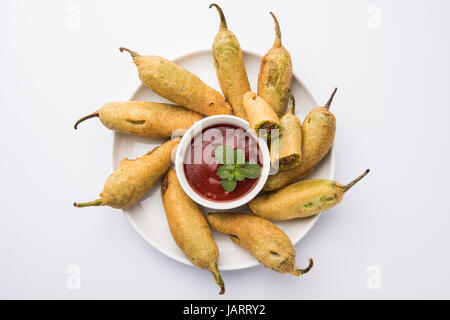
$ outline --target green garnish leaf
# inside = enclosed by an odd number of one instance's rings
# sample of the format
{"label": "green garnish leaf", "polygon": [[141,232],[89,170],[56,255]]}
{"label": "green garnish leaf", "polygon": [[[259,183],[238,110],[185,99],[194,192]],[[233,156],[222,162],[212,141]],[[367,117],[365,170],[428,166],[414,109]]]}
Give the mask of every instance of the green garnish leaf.
{"label": "green garnish leaf", "polygon": [[227,179],[222,179],[222,183],[221,181],[222,186],[224,189],[225,190],[229,192],[233,191],[236,187],[237,182],[236,179],[229,180]]}
{"label": "green garnish leaf", "polygon": [[255,179],[259,177],[261,172],[261,167],[257,163],[245,162],[245,153],[243,150],[239,149],[234,150],[225,145],[221,145],[215,148],[215,158],[222,164],[218,168],[217,174],[221,179],[221,184],[225,191],[232,192],[236,187],[237,181],[241,181],[246,178]]}
{"label": "green garnish leaf", "polygon": [[246,162],[244,165],[239,168],[247,178],[251,179],[255,179],[259,177],[261,172],[261,167],[256,163],[254,163]]}
{"label": "green garnish leaf", "polygon": [[231,165],[222,165],[220,166],[219,166],[217,174],[222,179],[226,179],[230,180],[234,179],[234,167]]}
{"label": "green garnish leaf", "polygon": [[232,164],[233,162],[234,156],[234,152],[232,149],[225,145],[221,145],[215,148],[215,157],[220,163],[225,164]]}
{"label": "green garnish leaf", "polygon": [[245,152],[243,150],[239,149],[235,149],[234,152],[234,164],[237,165],[241,165],[245,164]]}
{"label": "green garnish leaf", "polygon": [[242,168],[236,168],[234,171],[234,176],[237,181],[241,181],[245,179],[246,177],[245,173],[240,169]]}

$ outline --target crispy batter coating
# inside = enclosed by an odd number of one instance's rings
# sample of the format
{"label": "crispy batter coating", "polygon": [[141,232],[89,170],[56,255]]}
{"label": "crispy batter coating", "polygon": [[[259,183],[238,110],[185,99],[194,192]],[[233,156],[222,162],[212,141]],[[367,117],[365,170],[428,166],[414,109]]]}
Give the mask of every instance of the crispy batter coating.
{"label": "crispy batter coating", "polygon": [[260,195],[251,200],[248,205],[252,212],[257,215],[264,218],[274,220],[287,220],[297,218],[303,218],[315,215],[333,207],[342,201],[344,195],[353,185],[364,177],[370,170],[366,170],[363,174],[351,182],[347,185],[342,185],[334,181],[321,179],[307,180],[297,182],[277,191]]}
{"label": "crispy batter coating", "polygon": [[342,200],[342,196],[334,186],[334,182],[326,180],[304,180],[290,185],[280,190],[270,193],[266,193],[256,197],[250,201],[248,205],[252,212],[267,219],[276,220],[284,220],[308,217],[317,214],[334,206]]}
{"label": "crispy batter coating", "polygon": [[329,110],[330,105],[337,89],[336,88],[325,106],[314,108],[307,116],[303,122],[302,127],[302,160],[300,164],[292,169],[281,171],[274,175],[269,176],[263,189],[265,191],[271,191],[280,189],[310,174],[317,165],[325,156],[329,151],[333,145],[336,129],[336,118]]}
{"label": "crispy batter coating", "polygon": [[279,170],[286,170],[291,169],[299,165],[302,160],[302,136],[301,121],[294,115],[295,105],[295,101],[293,96],[291,93],[291,106],[289,111],[280,119],[282,134],[279,138],[272,141],[271,146],[271,163],[275,168],[278,163]]}
{"label": "crispy batter coating", "polygon": [[199,78],[195,75],[177,64],[161,57],[152,55],[142,56],[137,53],[124,48],[119,49],[129,51],[138,70],[139,77],[145,86],[152,90],[159,95],[179,105],[204,115],[231,114],[231,107],[220,93],[207,85]]}
{"label": "crispy batter coating", "polygon": [[275,25],[276,37],[273,46],[262,59],[258,79],[258,95],[267,101],[280,118],[285,112],[289,97],[288,91],[291,85],[293,75],[292,62],[290,54],[283,46],[281,42],[281,34],[279,25],[275,15],[271,12]]}
{"label": "crispy batter coating", "polygon": [[261,263],[266,267],[281,273],[289,273],[298,276],[309,271],[312,266],[312,259],[310,259],[310,264],[305,270],[297,268],[295,260],[296,254],[293,244],[284,232],[271,222],[265,219],[253,215],[228,212],[216,213],[207,214],[207,220],[210,225],[218,231],[229,235],[232,241],[236,244],[242,247],[250,253]]}
{"label": "crispy batter coating", "polygon": [[209,270],[213,275],[216,282],[221,289],[220,294],[225,292],[224,284],[218,268],[219,251],[217,246],[211,235],[211,231],[205,218],[195,202],[188,197],[179,184],[175,171],[171,168],[164,178],[161,189],[162,199],[168,222],[171,233],[176,243],[194,265],[202,269]]}
{"label": "crispy batter coating", "polygon": [[259,130],[266,130],[268,138],[277,136],[281,134],[281,125],[280,121],[278,117],[268,103],[263,99],[253,92],[249,91],[244,94],[243,99],[243,105],[245,110],[247,114],[248,120],[252,129],[259,135],[263,133],[263,132]]}
{"label": "crispy batter coating", "polygon": [[136,101],[128,101],[126,102],[112,102],[105,105],[92,115],[82,118],[75,124],[75,129],[79,123],[92,116],[98,116],[101,122],[109,129],[118,132],[142,137],[161,138],[170,138],[175,130],[180,129],[187,129],[197,122],[205,117],[200,114],[179,106],[165,103]]}
{"label": "crispy batter coating", "polygon": [[247,120],[247,116],[244,108],[242,104],[242,98],[245,93],[250,90],[250,86],[243,59],[242,51],[238,40],[234,34],[227,28],[227,24],[221,8],[215,4],[211,4],[210,9],[213,5],[218,11],[221,20],[220,29],[214,40],[212,48],[214,64],[220,86],[225,97],[231,105],[234,115]]}
{"label": "crispy batter coating", "polygon": [[172,162],[171,156],[173,148],[178,145],[180,138],[165,142],[145,155],[133,160],[123,159],[118,167],[108,178],[100,195],[100,199],[85,203],[74,203],[76,207],[97,206],[102,206],[106,205],[115,208],[124,208],[132,204],[141,198],[146,193],[155,186],[169,168]]}

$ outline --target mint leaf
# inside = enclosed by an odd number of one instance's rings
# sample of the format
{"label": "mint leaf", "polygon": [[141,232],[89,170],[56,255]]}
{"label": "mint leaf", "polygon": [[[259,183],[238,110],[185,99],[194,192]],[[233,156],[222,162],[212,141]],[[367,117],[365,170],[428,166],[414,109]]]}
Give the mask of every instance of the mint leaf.
{"label": "mint leaf", "polygon": [[222,186],[224,189],[224,190],[229,192],[233,191],[236,187],[237,182],[236,179],[229,180],[225,179],[223,179],[222,182]]}
{"label": "mint leaf", "polygon": [[241,165],[245,163],[245,152],[243,150],[239,149],[235,149],[234,152],[234,164],[236,165],[240,164]]}
{"label": "mint leaf", "polygon": [[246,162],[244,165],[239,168],[242,173],[248,178],[251,179],[255,179],[259,177],[261,172],[261,167],[256,163],[254,163]]}
{"label": "mint leaf", "polygon": [[234,153],[234,152],[232,149],[225,145],[221,145],[215,148],[215,157],[220,163],[224,164],[228,164],[233,163]]}
{"label": "mint leaf", "polygon": [[217,173],[220,178],[222,179],[226,179],[231,180],[234,178],[234,167],[229,165],[223,165],[219,166]]}
{"label": "mint leaf", "polygon": [[237,181],[241,181],[246,178],[255,179],[259,177],[261,170],[260,166],[258,164],[254,163],[245,162],[245,154],[244,150],[238,149],[234,150],[225,145],[221,145],[215,148],[215,157],[222,165],[218,166],[217,174],[221,179],[221,184],[225,191],[232,192],[236,187]]}
{"label": "mint leaf", "polygon": [[242,168],[236,168],[234,171],[234,176],[237,181],[241,181],[245,179],[246,177],[245,173],[240,169]]}

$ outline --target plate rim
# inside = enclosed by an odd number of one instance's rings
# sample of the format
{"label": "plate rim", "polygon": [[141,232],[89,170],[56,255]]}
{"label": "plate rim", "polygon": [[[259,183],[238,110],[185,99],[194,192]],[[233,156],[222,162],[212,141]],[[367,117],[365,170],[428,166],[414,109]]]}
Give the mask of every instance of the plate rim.
{"label": "plate rim", "polygon": [[[147,236],[144,232],[135,222],[131,217],[131,214],[127,212],[126,208],[122,209],[122,211],[126,216],[129,222],[140,236],[156,250],[174,260],[190,266],[195,267],[192,263],[182,259],[173,253],[162,248]],[[301,236],[298,236],[291,240],[294,246],[298,244],[301,239],[308,234],[319,218],[322,214],[318,214],[312,217],[310,222],[305,229]],[[211,51],[213,50],[204,48],[178,56],[170,60],[176,63],[179,60],[188,58],[192,56],[204,54],[213,52]],[[229,271],[245,269],[256,266],[261,264],[255,259],[251,262],[242,264],[236,267],[219,267],[219,271]],[[334,144],[326,156],[330,156],[331,165],[329,179],[334,181],[335,173],[335,159]],[[307,93],[312,98],[313,104],[318,106],[317,101],[308,88],[296,75],[295,68],[293,68],[293,78],[300,83]],[[117,143],[118,135],[117,133],[113,131],[112,152],[112,166],[114,170],[114,159],[115,147]],[[142,88],[146,88],[142,81],[130,97],[128,101],[132,101],[132,99]],[[263,56],[248,50],[242,50],[243,54],[253,56],[259,59]]]}

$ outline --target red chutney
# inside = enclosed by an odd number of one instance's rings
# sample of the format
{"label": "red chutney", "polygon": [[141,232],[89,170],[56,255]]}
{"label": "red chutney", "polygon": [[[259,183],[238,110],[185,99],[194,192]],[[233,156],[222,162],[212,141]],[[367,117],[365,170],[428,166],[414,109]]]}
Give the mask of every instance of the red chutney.
{"label": "red chutney", "polygon": [[262,154],[254,137],[241,128],[230,124],[220,124],[209,127],[205,129],[193,139],[184,159],[184,169],[187,180],[190,185],[195,192],[207,200],[218,202],[229,202],[241,198],[249,193],[255,186],[259,179],[245,179],[237,182],[236,188],[231,193],[224,190],[221,183],[221,178],[217,175],[218,168],[221,164],[215,157],[215,149],[221,145],[226,145],[232,149],[240,149],[245,151],[245,161],[256,162],[262,167]]}

